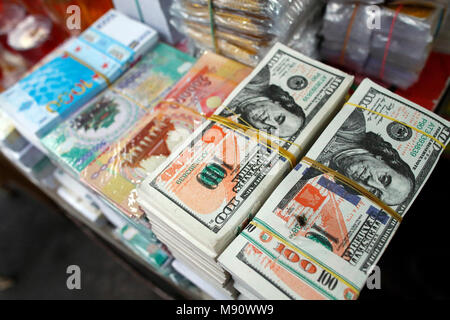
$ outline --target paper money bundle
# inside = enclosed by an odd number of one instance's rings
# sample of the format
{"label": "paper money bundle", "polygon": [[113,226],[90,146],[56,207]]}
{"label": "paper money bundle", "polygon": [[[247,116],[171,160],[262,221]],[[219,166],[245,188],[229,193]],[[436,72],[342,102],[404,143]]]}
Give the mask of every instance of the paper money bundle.
{"label": "paper money bundle", "polygon": [[38,138],[42,137],[104,89],[115,80],[135,61],[150,49],[157,41],[157,33],[151,28],[129,18],[117,11],[110,10],[79,36],[65,44],[63,53],[57,56],[24,78],[0,95],[0,106],[11,118],[20,132],[29,140],[40,146]]}
{"label": "paper money bundle", "polygon": [[450,137],[450,123],[425,109],[365,79],[348,102],[332,121],[299,164],[283,181],[245,229],[219,258],[220,263],[232,274],[238,288],[246,296],[263,299],[356,299],[364,285],[367,277],[380,258],[409,208],[433,170]]}
{"label": "paper money bundle", "polygon": [[[325,126],[343,100],[353,80],[351,76],[309,58],[278,43],[273,48],[253,72],[233,92],[215,114],[215,121],[207,121],[192,134],[175,153],[141,184],[138,190],[139,202],[145,211],[158,238],[169,247],[174,256],[220,289],[228,282],[228,275],[217,262],[218,256],[253,216],[291,167],[289,153],[293,158],[293,163],[306,152],[309,145]],[[250,136],[257,130],[273,143]],[[237,125],[252,128],[247,131],[237,130]],[[275,142],[283,151],[277,150]]]}
{"label": "paper money bundle", "polygon": [[[267,1],[255,0],[239,0],[213,1],[213,8],[211,16],[207,0],[175,0],[171,10],[174,25],[191,39],[198,48],[204,48],[212,50],[216,47],[221,54],[251,66],[255,66],[265,55],[270,48],[278,41],[286,43],[293,32],[303,29],[310,23],[310,18],[315,10],[323,7],[324,2],[320,0],[271,0]],[[212,34],[211,22],[214,26],[214,39]],[[313,42],[311,46],[317,44]]]}
{"label": "paper money bundle", "polygon": [[118,140],[136,125],[136,123],[162,99],[163,99],[181,77],[185,75],[195,61],[195,59],[165,44],[158,44],[155,48],[104,92],[53,130],[41,140],[43,145],[48,151],[51,157],[75,177],[113,143]]}
{"label": "paper money bundle", "polygon": [[204,120],[202,115],[209,116],[216,110],[241,80],[245,78],[250,72],[250,68],[231,60],[212,53],[205,53],[167,95],[152,111],[133,125],[131,130],[106,149],[80,173],[81,179],[115,207],[128,217],[138,219],[142,217],[143,213],[136,202],[136,187],[145,177],[159,166]]}
{"label": "paper money bundle", "polygon": [[436,2],[436,7],[407,5],[389,5],[375,6],[358,3],[340,3],[336,1],[329,1],[324,18],[322,33],[324,40],[320,49],[322,58],[330,62],[384,81],[402,88],[407,88],[416,82],[429,56],[434,38],[442,13],[442,7]]}

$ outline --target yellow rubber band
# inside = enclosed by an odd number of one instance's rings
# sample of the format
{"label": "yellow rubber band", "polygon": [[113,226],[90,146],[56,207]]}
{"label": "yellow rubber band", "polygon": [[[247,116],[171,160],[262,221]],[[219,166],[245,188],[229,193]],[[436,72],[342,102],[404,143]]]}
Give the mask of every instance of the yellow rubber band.
{"label": "yellow rubber band", "polygon": [[[264,131],[259,131],[261,132],[265,135],[269,137],[272,137],[276,139],[287,143],[295,146],[300,150],[304,149],[299,145],[295,143],[280,137],[278,137]],[[228,106],[222,106],[230,112],[232,113],[242,121],[249,127],[252,127],[246,120],[239,116],[232,110],[227,107]]]}
{"label": "yellow rubber band", "polygon": [[[276,152],[281,156],[289,161],[292,168],[296,167],[297,161],[296,157],[292,153],[278,145],[278,144],[269,139],[263,139],[267,136],[271,136],[271,135],[252,126],[238,123],[228,118],[217,115],[213,115],[210,117],[206,117],[205,115],[198,112],[180,103],[173,101],[167,101],[161,101],[160,105],[166,104],[180,107],[196,115],[205,119],[213,122],[218,123],[234,131],[238,131],[246,136],[255,140],[259,143]],[[276,137],[278,139],[283,140],[293,145],[297,145],[287,140]],[[298,147],[301,151],[302,148],[299,145]]]}
{"label": "yellow rubber band", "polygon": [[218,123],[234,131],[238,131],[246,136],[251,138],[255,140],[259,143],[272,150],[278,153],[290,162],[292,169],[296,166],[297,162],[296,157],[290,152],[269,139],[262,139],[262,137],[266,133],[252,127],[237,123],[227,118],[215,115],[214,115],[206,119]]}
{"label": "yellow rubber band", "polygon": [[314,160],[307,157],[304,157],[301,161],[319,170],[332,176],[336,179],[344,183],[366,197],[370,200],[378,205],[392,217],[400,223],[402,222],[402,216],[395,211],[381,200],[373,194],[361,186],[356,182],[352,180],[338,172]]}
{"label": "yellow rubber band", "polygon": [[417,132],[422,134],[431,139],[437,143],[444,149],[447,147],[441,142],[434,137],[427,133],[421,130],[403,122],[398,120],[394,118],[362,106],[353,103],[347,102],[346,103],[346,104],[368,111],[374,114],[378,115],[395,122],[399,123],[416,131]]}

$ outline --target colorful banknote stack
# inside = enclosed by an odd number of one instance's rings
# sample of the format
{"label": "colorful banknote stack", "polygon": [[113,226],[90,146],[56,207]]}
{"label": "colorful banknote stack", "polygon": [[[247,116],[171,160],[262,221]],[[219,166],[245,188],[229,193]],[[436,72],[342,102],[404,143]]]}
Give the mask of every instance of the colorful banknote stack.
{"label": "colorful banknote stack", "polygon": [[157,33],[151,28],[129,18],[114,10],[110,10],[88,29],[77,38],[70,41],[65,45],[64,52],[24,78],[0,95],[0,106],[13,120],[18,130],[29,140],[38,146],[40,138],[94,97],[122,74],[130,64],[147,52],[157,41]]}
{"label": "colorful banknote stack", "polygon": [[169,247],[175,258],[219,288],[226,287],[229,276],[216,261],[218,256],[253,216],[298,158],[304,154],[309,145],[325,126],[343,100],[353,80],[351,76],[313,60],[278,43],[272,49],[251,75],[238,86],[209,121],[204,122],[165,162],[141,184],[138,190],[139,202],[145,210],[157,237]]}
{"label": "colorful banknote stack", "polygon": [[180,143],[184,142],[191,132],[204,121],[204,117],[211,115],[221,104],[242,79],[250,73],[251,69],[238,63],[212,53],[206,53],[198,61],[170,92],[160,104],[151,112],[134,125],[132,129],[115,143],[111,145],[94,161],[81,172],[81,178],[127,216],[138,219],[142,217],[143,213],[136,201],[136,187],[145,177],[159,166],[177,147]]}
{"label": "colorful banknote stack", "polygon": [[237,289],[249,298],[278,299],[356,299],[365,284],[367,276],[380,258],[414,200],[433,170],[450,137],[450,123],[425,109],[396,95],[366,79],[318,139],[304,158],[279,186],[246,228],[219,258],[219,262],[233,275]]}
{"label": "colorful banknote stack", "polygon": [[134,127],[136,123],[164,97],[181,77],[185,75],[195,61],[195,59],[165,44],[159,44],[132,68],[128,71],[108,89],[67,120],[58,126],[42,139],[42,144],[48,151],[50,155],[74,176],[76,176],[105,150],[111,144],[118,140]]}

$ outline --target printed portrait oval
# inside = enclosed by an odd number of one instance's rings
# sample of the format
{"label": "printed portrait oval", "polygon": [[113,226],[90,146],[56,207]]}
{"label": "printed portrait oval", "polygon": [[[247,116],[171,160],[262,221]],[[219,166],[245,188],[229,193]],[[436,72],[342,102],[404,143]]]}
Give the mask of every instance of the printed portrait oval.
{"label": "printed portrait oval", "polygon": [[389,136],[393,139],[397,141],[403,142],[409,140],[412,136],[412,129],[400,123],[396,122],[392,122],[387,126],[386,130]]}
{"label": "printed portrait oval", "polygon": [[287,82],[288,87],[293,90],[298,91],[305,89],[308,85],[308,82],[306,78],[302,76],[297,75],[289,78]]}

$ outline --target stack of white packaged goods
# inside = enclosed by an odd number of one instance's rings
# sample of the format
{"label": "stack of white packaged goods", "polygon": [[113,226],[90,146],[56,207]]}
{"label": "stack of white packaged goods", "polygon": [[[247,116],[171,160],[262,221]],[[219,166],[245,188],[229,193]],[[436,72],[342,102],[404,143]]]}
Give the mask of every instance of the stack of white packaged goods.
{"label": "stack of white packaged goods", "polygon": [[450,138],[450,122],[366,79],[318,139],[304,158],[277,188],[255,217],[219,258],[219,263],[232,274],[236,288],[246,296],[264,299],[356,299],[364,285],[368,276],[392,239],[406,213],[428,179]]}
{"label": "stack of white packaged goods", "polygon": [[334,64],[339,65],[358,72],[362,71],[370,52],[370,42],[372,30],[366,27],[371,16],[370,6],[362,5],[351,3],[341,3],[337,1],[329,1],[324,15],[321,33],[324,39],[321,45],[320,52],[323,59]]}
{"label": "stack of white packaged goods", "polygon": [[393,5],[381,7],[379,28],[374,27],[370,48],[370,54],[364,70],[365,74],[380,79],[398,86],[402,88],[407,88],[417,81],[433,47],[433,43],[441,17],[443,12],[441,8]]}
{"label": "stack of white packaged goods", "polygon": [[252,217],[287,173],[304,154],[310,145],[336,113],[353,81],[353,77],[303,55],[283,45],[277,43],[258,66],[230,95],[209,121],[205,121],[154,173],[150,174],[138,189],[139,202],[152,224],[152,228],[157,237],[168,246],[175,258],[217,287],[227,289],[229,275],[217,262],[217,258]]}
{"label": "stack of white packaged goods", "polygon": [[340,1],[334,0],[328,2],[321,33],[324,38],[320,51],[324,60],[351,70],[368,75],[404,89],[409,87],[416,82],[428,58],[432,48],[435,35],[439,27],[444,10],[442,5],[439,1],[419,2],[420,6],[398,1],[376,6],[355,1]]}
{"label": "stack of white packaged goods", "polygon": [[320,3],[318,2],[315,7],[310,10],[310,14],[305,18],[303,23],[300,24],[288,39],[286,44],[291,48],[309,57],[317,60],[320,57],[319,52],[319,44],[320,42],[319,35],[322,24],[323,16],[324,3]]}
{"label": "stack of white packaged goods", "polygon": [[114,7],[132,18],[147,24],[156,30],[160,35],[163,41],[174,45],[178,43],[183,37],[181,33],[176,30],[174,26],[170,24],[170,17],[169,10],[173,0],[137,0],[133,1],[125,0],[113,0]]}

